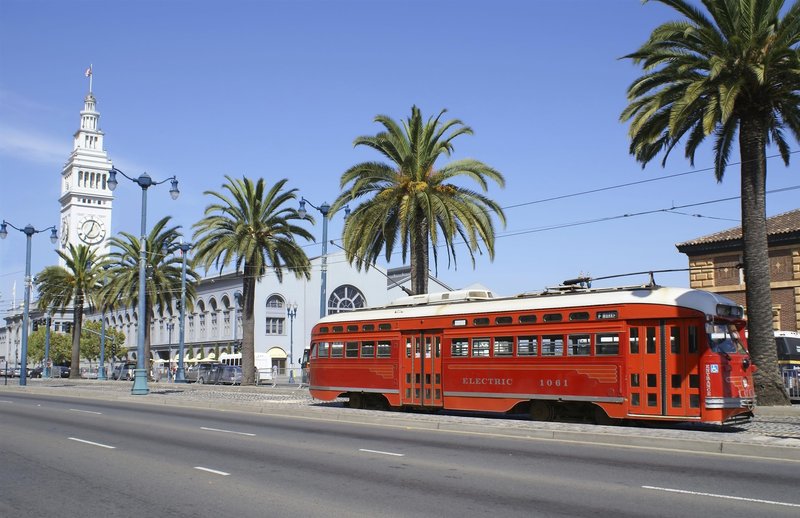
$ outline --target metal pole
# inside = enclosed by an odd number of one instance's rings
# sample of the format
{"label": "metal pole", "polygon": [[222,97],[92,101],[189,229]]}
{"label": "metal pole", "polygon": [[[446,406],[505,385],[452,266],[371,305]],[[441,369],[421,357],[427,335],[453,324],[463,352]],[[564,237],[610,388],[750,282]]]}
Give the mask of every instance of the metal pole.
{"label": "metal pole", "polygon": [[46,318],[45,345],[45,353],[43,375],[44,378],[50,378],[50,336],[51,316],[48,311],[45,316]]}
{"label": "metal pole", "polygon": [[[137,182],[142,189],[141,230],[141,240],[140,245],[138,307],[137,352],[137,366],[134,377],[134,382],[131,393],[133,395],[145,395],[149,393],[145,357],[145,329],[147,324],[145,298],[146,296],[146,219],[147,197],[147,188],[151,185],[147,180],[151,178],[144,173]],[[142,180],[146,177],[145,181]]]}
{"label": "metal pole", "polygon": [[98,373],[97,380],[105,380],[107,379],[105,371],[105,341],[106,335],[105,314],[103,310],[101,313],[101,324],[100,347],[100,364],[98,369]]}
{"label": "metal pole", "polygon": [[190,245],[183,243],[179,246],[182,253],[181,286],[181,304],[179,322],[179,360],[174,382],[185,383],[184,357],[185,337],[185,319],[186,297],[186,275],[187,257]]}
{"label": "metal pole", "polygon": [[326,289],[327,275],[327,246],[328,214],[330,207],[327,203],[323,203],[319,208],[320,211],[323,217],[323,237],[322,246],[321,269],[321,283],[320,306],[320,318],[326,317],[327,311]]}
{"label": "metal pole", "polygon": [[28,338],[29,316],[31,282],[31,239],[35,231],[34,226],[28,225],[23,230],[26,236],[26,261],[25,284],[24,305],[21,355],[20,378],[19,385],[24,387],[27,383],[27,352]]}

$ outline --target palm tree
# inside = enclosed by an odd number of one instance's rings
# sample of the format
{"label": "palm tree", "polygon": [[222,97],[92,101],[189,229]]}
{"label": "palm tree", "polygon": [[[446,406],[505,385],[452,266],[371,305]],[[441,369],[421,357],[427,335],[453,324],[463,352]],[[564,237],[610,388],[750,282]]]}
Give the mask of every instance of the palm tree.
{"label": "palm tree", "polygon": [[[171,218],[167,216],[158,221],[153,227],[146,238],[146,267],[147,271],[145,295],[145,315],[137,315],[137,325],[143,325],[145,330],[144,365],[146,371],[150,373],[151,346],[150,324],[155,312],[156,305],[162,314],[171,310],[173,301],[180,300],[182,259],[173,253],[179,246],[180,234],[180,226],[167,227]],[[109,269],[106,284],[103,289],[102,299],[106,308],[111,309],[119,305],[138,308],[139,292],[139,278],[140,238],[122,231],[119,236],[112,236],[109,241],[113,251],[108,256]],[[195,298],[195,284],[200,276],[193,270],[187,267],[187,300]]]}
{"label": "palm tree", "polygon": [[310,279],[311,266],[308,257],[295,239],[300,237],[308,241],[315,240],[309,231],[292,223],[295,220],[314,220],[309,216],[302,218],[296,209],[286,205],[296,198],[296,189],[283,190],[288,179],[282,179],[267,191],[263,177],[255,183],[249,178],[236,179],[226,176],[227,182],[222,187],[228,194],[211,191],[204,192],[216,200],[205,208],[205,217],[194,225],[195,261],[207,270],[213,265],[220,270],[234,261],[237,272],[243,268],[242,313],[243,334],[242,347],[243,386],[255,384],[254,306],[256,282],[265,274],[268,267],[272,269],[278,281],[282,283],[284,267],[298,278]]}
{"label": "palm tree", "polygon": [[95,252],[86,245],[70,245],[66,251],[56,250],[57,254],[63,259],[65,266],[48,266],[36,276],[37,290],[39,294],[38,307],[43,310],[54,308],[62,310],[71,306],[73,310],[72,341],[70,378],[80,378],[80,339],[82,328],[84,305],[88,303],[90,307],[94,306],[100,292],[101,282],[104,273],[102,264],[97,260]]}
{"label": "palm tree", "polygon": [[788,166],[790,153],[784,129],[800,140],[800,4],[796,3],[780,18],[784,0],[707,0],[703,2],[709,15],[684,0],[658,0],[674,9],[687,19],[659,25],[639,50],[625,57],[642,66],[646,73],[631,84],[628,90],[629,105],[621,115],[621,121],[630,121],[630,152],[643,166],[663,151],[663,164],[672,149],[685,136],[685,153],[693,165],[695,152],[706,137],[713,134],[716,180],[722,180],[737,133],[741,164],[741,205],[750,352],[758,368],[754,377],[759,403],[763,405],[789,404],[778,369],[772,326],[772,312],[766,222],[766,146],[773,143]]}
{"label": "palm tree", "polygon": [[458,236],[466,243],[474,268],[476,252],[481,252],[480,240],[485,244],[489,257],[493,260],[495,233],[491,213],[495,213],[505,225],[505,215],[499,205],[479,192],[451,183],[452,179],[464,176],[476,181],[486,193],[489,179],[504,187],[504,179],[501,173],[476,159],[465,159],[454,161],[437,170],[433,167],[440,156],[450,156],[454,148],[452,142],[457,136],[474,133],[458,119],[440,121],[446,110],[442,110],[436,117],[424,121],[418,107],[412,106],[411,116],[401,125],[386,115],[377,115],[374,120],[386,128],[374,136],[359,136],[353,144],[371,147],[385,156],[392,163],[362,162],[348,169],[340,178],[340,188],[344,189],[331,208],[332,212],[359,198],[372,197],[359,205],[347,219],[342,237],[347,260],[358,268],[368,269],[384,251],[388,262],[399,239],[403,262],[410,256],[412,292],[416,294],[428,293],[429,249],[433,252],[434,264],[438,266],[438,247],[441,239],[447,251],[448,263],[456,263],[455,240]]}

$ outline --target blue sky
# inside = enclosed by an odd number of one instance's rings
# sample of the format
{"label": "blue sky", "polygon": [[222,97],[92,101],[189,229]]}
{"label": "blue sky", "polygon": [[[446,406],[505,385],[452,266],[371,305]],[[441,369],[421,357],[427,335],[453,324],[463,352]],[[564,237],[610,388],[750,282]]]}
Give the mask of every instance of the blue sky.
{"label": "blue sky", "polygon": [[[475,135],[456,138],[454,159],[472,157],[488,163],[506,175],[506,189],[492,186],[488,194],[506,208],[507,227],[497,227],[496,260],[478,256],[474,270],[464,247],[457,249],[457,269],[442,254],[437,276],[455,289],[479,282],[501,294],[538,290],[587,272],[595,276],[687,267],[686,257],[676,251],[675,243],[739,225],[739,200],[701,205],[676,212],[623,217],[632,214],[735,197],[739,191],[739,166],[731,166],[721,185],[713,177],[709,143],[698,155],[693,169],[677,148],[663,169],[658,161],[643,170],[628,154],[627,126],[618,121],[627,87],[641,71],[620,57],[638,48],[656,25],[677,16],[663,5],[636,0],[492,1],[78,1],[0,0],[0,217],[20,226],[46,227],[59,221],[60,170],[68,157],[88,86],[83,70],[93,64],[93,86],[109,159],[127,174],[136,176],[145,171],[158,180],[177,174],[183,195],[172,202],[165,186],[148,191],[148,224],[169,213],[189,234],[209,200],[202,192],[220,188],[225,175],[263,177],[271,184],[284,177],[315,205],[338,196],[340,174],[355,163],[382,158],[351,143],[357,136],[377,133],[376,114],[405,119],[415,103],[427,117],[444,108],[473,128]],[[25,235],[12,231],[0,245],[0,307],[8,307],[16,280],[16,301],[22,300],[25,253]],[[141,190],[126,181],[115,191],[113,231],[139,232]],[[797,154],[788,169],[776,157],[768,160],[768,190],[800,185]],[[45,233],[33,239],[33,273],[58,260]],[[767,195],[768,216],[798,208],[798,190]],[[687,271],[656,276],[660,284],[688,286]],[[337,214],[329,225],[330,237],[339,237],[343,220]],[[577,196],[567,195],[648,180],[636,185]],[[309,255],[320,254],[321,227],[317,224],[317,244],[306,247]],[[600,283],[604,285],[645,282],[642,276]],[[387,266],[401,266],[399,254]]]}

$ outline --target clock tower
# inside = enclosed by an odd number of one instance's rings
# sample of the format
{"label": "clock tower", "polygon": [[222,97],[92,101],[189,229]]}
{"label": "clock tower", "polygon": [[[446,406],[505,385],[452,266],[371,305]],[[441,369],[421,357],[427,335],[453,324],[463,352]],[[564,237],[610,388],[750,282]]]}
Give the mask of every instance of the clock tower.
{"label": "clock tower", "polygon": [[104,133],[99,129],[99,114],[96,110],[96,102],[91,89],[91,68],[85,72],[90,79],[90,89],[84,100],[84,108],[80,113],[80,128],[74,133],[73,150],[63,168],[62,172],[60,205],[61,211],[59,233],[61,250],[65,251],[69,244],[83,244],[91,246],[101,257],[109,252],[108,240],[111,228],[113,194],[108,187],[107,181],[112,165],[103,146]]}

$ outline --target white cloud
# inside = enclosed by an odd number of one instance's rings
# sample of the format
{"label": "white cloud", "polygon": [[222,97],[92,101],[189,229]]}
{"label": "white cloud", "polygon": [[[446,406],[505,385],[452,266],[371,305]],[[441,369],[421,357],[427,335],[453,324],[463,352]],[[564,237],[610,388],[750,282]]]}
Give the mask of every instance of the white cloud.
{"label": "white cloud", "polygon": [[0,155],[6,155],[17,160],[30,161],[52,164],[63,164],[71,151],[68,141],[62,137],[56,138],[28,131],[15,127],[10,127],[4,124],[0,124]]}

